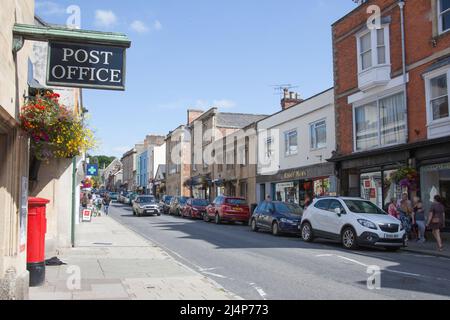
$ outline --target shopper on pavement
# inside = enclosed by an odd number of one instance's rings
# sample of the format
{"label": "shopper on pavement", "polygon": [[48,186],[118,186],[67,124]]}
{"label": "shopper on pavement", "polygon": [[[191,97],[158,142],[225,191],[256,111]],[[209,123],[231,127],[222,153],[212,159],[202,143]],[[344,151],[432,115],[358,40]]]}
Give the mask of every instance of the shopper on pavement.
{"label": "shopper on pavement", "polygon": [[445,226],[444,220],[445,208],[443,204],[443,200],[440,195],[436,195],[433,203],[430,210],[428,217],[427,227],[431,228],[433,235],[437,242],[438,247],[438,251],[443,251],[443,245],[440,233],[440,229],[444,228]]}
{"label": "shopper on pavement", "polygon": [[89,200],[89,199],[86,193],[83,193],[83,195],[81,199],[81,205],[83,209],[87,209],[88,208]]}
{"label": "shopper on pavement", "polygon": [[103,203],[104,211],[106,215],[107,216],[108,216],[110,203],[111,203],[111,199],[109,195],[106,195],[104,199],[103,198]]}
{"label": "shopper on pavement", "polygon": [[400,221],[401,221],[404,228],[407,236],[407,241],[410,237],[410,236],[412,229],[412,217],[413,211],[412,213],[412,208],[409,204],[408,200],[403,197],[403,199],[402,199],[399,207],[398,210],[400,214]]}
{"label": "shopper on pavement", "polygon": [[426,227],[425,218],[425,211],[423,207],[423,204],[420,198],[416,198],[414,202],[413,215],[413,224],[416,224],[418,228],[418,239],[417,241],[422,243],[426,241],[425,236]]}
{"label": "shopper on pavement", "polygon": [[400,220],[400,214],[398,210],[397,209],[397,204],[396,206],[397,200],[395,198],[391,198],[391,201],[388,208],[388,214],[393,217]]}
{"label": "shopper on pavement", "polygon": [[310,206],[312,202],[312,198],[310,194],[306,194],[304,204],[304,210],[305,210]]}

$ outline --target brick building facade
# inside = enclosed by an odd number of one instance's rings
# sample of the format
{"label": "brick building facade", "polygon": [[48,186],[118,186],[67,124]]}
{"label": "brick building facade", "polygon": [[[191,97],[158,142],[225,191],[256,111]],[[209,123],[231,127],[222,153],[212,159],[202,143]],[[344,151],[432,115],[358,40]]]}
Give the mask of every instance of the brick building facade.
{"label": "brick building facade", "polygon": [[[450,202],[450,126],[448,99],[448,82],[450,75],[450,0],[418,0],[412,1],[382,0],[371,0],[364,3],[332,25],[335,92],[337,149],[331,161],[336,162],[339,173],[341,194],[364,197],[382,206],[386,205],[392,197],[398,197],[400,193],[407,191],[412,195],[420,195],[428,208],[434,194],[440,193]],[[409,188],[393,179],[395,172],[406,167],[415,169],[421,175],[419,188]],[[380,8],[381,16],[379,21],[370,18],[374,12],[373,4]]]}

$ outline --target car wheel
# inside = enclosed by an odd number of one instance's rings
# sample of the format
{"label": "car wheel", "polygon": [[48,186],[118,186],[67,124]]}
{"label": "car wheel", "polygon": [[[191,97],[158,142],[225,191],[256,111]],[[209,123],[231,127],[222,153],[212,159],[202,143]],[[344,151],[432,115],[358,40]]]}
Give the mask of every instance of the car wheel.
{"label": "car wheel", "polygon": [[134,209],[133,210],[133,216],[136,216],[136,213]]}
{"label": "car wheel", "polygon": [[307,222],[303,224],[301,228],[301,236],[303,241],[307,242],[311,242],[314,240],[312,227],[310,223]]}
{"label": "car wheel", "polygon": [[256,224],[256,219],[252,219],[251,222],[251,227],[252,231],[256,232],[258,231],[257,222]]}
{"label": "car wheel", "polygon": [[346,228],[345,228],[342,234],[342,243],[344,247],[345,248],[349,250],[353,250],[357,249],[358,245],[357,244],[357,238],[356,233],[353,228],[349,227],[348,227]]}
{"label": "car wheel", "polygon": [[279,236],[280,233],[279,228],[279,224],[276,222],[275,221],[272,225],[272,234],[275,236]]}
{"label": "car wheel", "polygon": [[203,216],[203,220],[206,222],[210,222],[210,219],[208,214],[206,213],[204,213]]}
{"label": "car wheel", "polygon": [[215,218],[215,224],[219,225],[220,223],[221,225],[221,220],[219,215],[220,214],[216,213]]}

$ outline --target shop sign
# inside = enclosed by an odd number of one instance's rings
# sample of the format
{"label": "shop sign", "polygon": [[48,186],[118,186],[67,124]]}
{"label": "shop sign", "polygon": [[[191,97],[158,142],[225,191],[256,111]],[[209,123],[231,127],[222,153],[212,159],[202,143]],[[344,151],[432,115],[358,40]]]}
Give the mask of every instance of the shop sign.
{"label": "shop sign", "polygon": [[83,209],[82,216],[82,221],[85,222],[91,222],[92,216],[92,210],[86,209],[84,211]]}
{"label": "shop sign", "polygon": [[47,78],[47,85],[52,86],[76,87],[115,90],[125,90],[125,48],[105,45],[84,44],[53,42],[49,42]]}
{"label": "shop sign", "polygon": [[277,189],[287,189],[292,188],[294,187],[294,183],[292,182],[288,183],[280,183],[276,185]]}
{"label": "shop sign", "polygon": [[290,179],[298,179],[307,177],[308,175],[307,171],[303,170],[296,170],[292,171],[286,172],[282,174],[282,178],[283,180]]}
{"label": "shop sign", "polygon": [[422,167],[425,172],[429,172],[443,170],[450,170],[450,163],[441,163],[443,164],[439,164]]}

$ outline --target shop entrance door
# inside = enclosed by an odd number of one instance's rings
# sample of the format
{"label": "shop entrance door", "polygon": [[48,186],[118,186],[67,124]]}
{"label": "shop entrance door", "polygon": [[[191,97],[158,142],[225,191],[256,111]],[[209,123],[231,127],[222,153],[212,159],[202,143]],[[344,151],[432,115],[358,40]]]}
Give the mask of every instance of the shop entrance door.
{"label": "shop entrance door", "polygon": [[447,231],[450,227],[450,179],[445,178],[440,180],[440,192],[443,198],[444,198],[445,212],[445,224]]}

